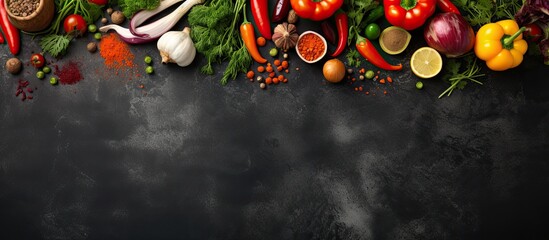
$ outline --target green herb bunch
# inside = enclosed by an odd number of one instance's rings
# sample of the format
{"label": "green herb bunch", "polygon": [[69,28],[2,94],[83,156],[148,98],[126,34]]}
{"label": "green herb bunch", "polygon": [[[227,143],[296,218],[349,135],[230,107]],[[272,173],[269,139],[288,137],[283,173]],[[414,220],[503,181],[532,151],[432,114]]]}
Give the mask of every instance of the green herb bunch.
{"label": "green herb bunch", "polygon": [[221,81],[223,85],[227,84],[229,79],[235,79],[239,72],[245,73],[252,63],[252,59],[240,37],[239,30],[246,0],[226,1],[228,0],[209,0],[204,5],[194,6],[188,16],[189,23],[192,29],[191,36],[198,52],[204,55],[207,60],[207,64],[201,67],[201,72],[209,75],[214,74],[214,63],[218,64],[226,60],[230,60],[224,72]]}
{"label": "green herb bunch", "polygon": [[[477,59],[474,54],[469,54],[459,59],[454,59],[456,58],[449,59],[445,67],[446,74],[442,78],[450,84],[450,85],[444,92],[439,95],[439,99],[445,96],[450,96],[455,89],[464,89],[468,82],[473,82],[482,85],[484,84],[478,80],[486,75],[481,72],[481,67],[477,63]],[[463,62],[466,65],[462,65]]]}
{"label": "green herb bunch", "polygon": [[522,7],[523,1],[521,0],[454,0],[453,3],[460,9],[464,15],[465,19],[473,26],[478,26],[495,21],[503,19],[513,19],[516,12]]}
{"label": "green herb bunch", "polygon": [[[379,2],[372,0],[345,0],[344,2],[347,7],[347,12],[349,28],[348,45],[353,44],[356,39],[357,34],[363,30],[366,26],[368,19],[372,19],[367,13],[374,9],[378,6]],[[349,51],[346,56],[348,64],[352,66],[358,67],[360,64],[359,55],[357,51],[353,49]]]}

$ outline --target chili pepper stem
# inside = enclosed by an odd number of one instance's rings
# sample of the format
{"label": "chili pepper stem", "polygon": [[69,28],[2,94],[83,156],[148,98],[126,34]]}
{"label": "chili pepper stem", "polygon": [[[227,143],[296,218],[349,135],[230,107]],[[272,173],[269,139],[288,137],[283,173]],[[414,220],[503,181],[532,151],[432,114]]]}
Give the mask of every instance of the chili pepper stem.
{"label": "chili pepper stem", "polygon": [[502,41],[503,47],[507,49],[512,49],[513,47],[513,43],[515,39],[523,33],[526,29],[525,27],[521,27],[517,32],[512,35],[508,37],[503,38]]}
{"label": "chili pepper stem", "polygon": [[247,20],[246,8],[246,4],[244,4],[243,9],[243,15],[244,19],[242,24],[246,24],[250,22]]}
{"label": "chili pepper stem", "polygon": [[402,5],[400,6],[406,10],[410,10],[416,7],[417,3],[417,0],[402,0],[400,5]]}

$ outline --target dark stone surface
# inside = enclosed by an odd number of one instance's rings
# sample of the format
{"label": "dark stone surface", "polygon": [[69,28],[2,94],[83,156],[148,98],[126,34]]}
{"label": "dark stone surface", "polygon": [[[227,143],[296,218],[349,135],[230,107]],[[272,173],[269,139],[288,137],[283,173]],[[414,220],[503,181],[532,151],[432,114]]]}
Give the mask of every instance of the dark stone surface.
{"label": "dark stone surface", "polygon": [[[26,67],[22,75],[14,77],[2,70],[0,78],[0,239],[548,239],[549,190],[549,98],[547,93],[549,68],[530,56],[519,68],[501,73],[491,73],[483,86],[472,85],[441,100],[436,98],[448,85],[439,78],[424,81],[426,88],[421,91],[415,89],[416,78],[409,71],[409,57],[422,43],[417,41],[401,56],[389,59],[394,62],[402,60],[406,69],[400,73],[390,73],[395,81],[391,86],[368,82],[362,84],[376,96],[356,92],[347,84],[324,84],[321,74],[321,64],[305,65],[292,53],[290,82],[263,90],[241,77],[226,86],[218,85],[219,76],[204,76],[198,70],[205,60],[200,56],[187,68],[160,65],[154,44],[132,47],[137,68],[117,75],[105,69],[101,55],[86,53],[86,40],[74,41],[68,56],[52,64],[62,66],[70,60],[81,63],[84,80],[74,85],[52,86],[35,78],[33,69]],[[29,80],[36,89],[33,100],[22,102],[14,96],[18,78]],[[156,72],[152,77],[144,74],[143,56],[153,55]],[[26,59],[40,48],[26,36],[21,58]],[[0,47],[0,59],[3,64],[9,56],[6,44]]]}

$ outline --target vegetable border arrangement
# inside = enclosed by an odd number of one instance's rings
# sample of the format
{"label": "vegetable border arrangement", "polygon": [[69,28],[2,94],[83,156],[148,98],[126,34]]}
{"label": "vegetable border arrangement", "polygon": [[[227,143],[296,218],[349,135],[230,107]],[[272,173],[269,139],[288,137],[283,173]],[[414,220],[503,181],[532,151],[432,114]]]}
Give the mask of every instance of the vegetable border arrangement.
{"label": "vegetable border arrangement", "polygon": [[[487,71],[505,71],[520,65],[525,55],[533,55],[549,66],[549,1],[545,0],[274,0],[97,0],[0,0],[0,44],[6,43],[13,58],[7,60],[5,67],[9,73],[18,74],[24,65],[18,55],[22,46],[19,34],[27,34],[39,42],[42,51],[33,51],[32,57],[24,57],[36,70],[36,77],[42,79],[53,70],[46,60],[49,56],[60,60],[70,49],[71,42],[82,40],[84,35],[92,34],[95,41],[86,46],[91,53],[97,51],[97,43],[109,36],[109,41],[135,46],[155,41],[162,63],[174,63],[181,67],[189,67],[197,54],[202,55],[207,63],[199,68],[203,74],[210,75],[223,70],[220,82],[224,85],[242,74],[263,89],[281,83],[287,83],[291,73],[288,51],[294,51],[306,63],[323,62],[323,73],[327,82],[338,83],[346,78],[352,83],[369,79],[379,84],[389,84],[393,82],[391,71],[410,71],[419,78],[415,85],[419,90],[424,86],[421,80],[438,76],[450,85],[439,97],[450,96],[455,89],[462,89],[470,82],[482,85]],[[401,54],[407,48],[411,38],[410,31],[421,31],[426,43],[411,54],[410,69],[385,56]],[[298,28],[298,21],[318,22],[321,27],[320,33]],[[28,32],[29,26],[38,21],[49,21],[48,27],[36,32]],[[47,15],[39,4],[55,4],[54,16]],[[153,74],[152,58],[146,55],[146,73]],[[173,28],[186,16],[188,24],[183,31]],[[270,56],[262,56],[260,49],[273,45],[268,51]],[[30,9],[19,7],[21,1],[37,7]],[[369,94],[361,85],[353,89]],[[55,86],[59,81],[53,76],[49,82]],[[336,58],[345,53],[345,63]],[[329,43],[335,51],[328,53]],[[117,39],[110,38],[115,33]]]}

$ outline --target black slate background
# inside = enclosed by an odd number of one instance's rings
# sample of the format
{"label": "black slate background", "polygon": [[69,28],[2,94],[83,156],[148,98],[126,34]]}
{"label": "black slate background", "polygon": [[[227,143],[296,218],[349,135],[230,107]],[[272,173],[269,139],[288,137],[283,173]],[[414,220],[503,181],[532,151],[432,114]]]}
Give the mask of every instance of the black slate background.
{"label": "black slate background", "polygon": [[[137,67],[117,75],[104,68],[103,59],[97,54],[91,55],[85,51],[86,40],[75,41],[66,57],[51,64],[62,66],[71,60],[80,63],[85,79],[74,85],[52,86],[33,77],[35,71],[27,66],[21,75],[13,77],[3,70],[0,77],[0,239],[549,239],[548,221],[549,181],[549,98],[547,93],[549,68],[533,57],[527,57],[519,68],[500,73],[489,72],[484,86],[471,85],[440,101],[436,98],[448,85],[439,78],[424,81],[426,89],[415,90],[416,77],[410,74],[408,61],[413,51],[424,44],[416,34],[412,45],[400,56],[387,58],[392,62],[403,61],[406,70],[390,74],[396,82],[389,86],[365,81],[362,85],[378,94],[369,96],[356,92],[347,84],[325,84],[321,74],[322,63],[306,65],[292,52],[290,82],[263,90],[241,77],[226,86],[219,86],[220,72],[215,76],[204,76],[198,70],[205,60],[199,55],[188,68],[160,65],[155,45],[133,46]],[[36,90],[31,101],[20,102],[14,95],[19,78],[28,79]],[[40,50],[35,41],[24,35],[23,59]],[[147,77],[141,58],[148,54],[153,56],[156,73]],[[10,57],[6,44],[0,47],[0,61],[4,62]],[[135,78],[135,70],[142,76]]]}

